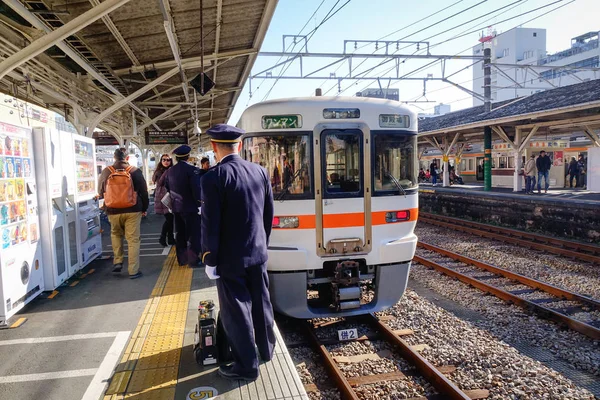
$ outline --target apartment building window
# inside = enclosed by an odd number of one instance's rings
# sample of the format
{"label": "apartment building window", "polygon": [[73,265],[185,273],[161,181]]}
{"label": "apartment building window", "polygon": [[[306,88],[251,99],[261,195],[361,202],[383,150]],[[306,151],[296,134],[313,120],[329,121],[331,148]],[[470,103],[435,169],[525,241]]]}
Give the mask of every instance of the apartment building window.
{"label": "apartment building window", "polygon": [[534,56],[534,52],[531,50],[529,51],[527,51],[523,53],[523,58],[526,59],[532,58]]}
{"label": "apartment building window", "polygon": [[505,57],[509,55],[509,48],[507,48],[503,50],[503,57]]}
{"label": "apartment building window", "polygon": [[537,37],[537,32],[533,32],[533,37]]}

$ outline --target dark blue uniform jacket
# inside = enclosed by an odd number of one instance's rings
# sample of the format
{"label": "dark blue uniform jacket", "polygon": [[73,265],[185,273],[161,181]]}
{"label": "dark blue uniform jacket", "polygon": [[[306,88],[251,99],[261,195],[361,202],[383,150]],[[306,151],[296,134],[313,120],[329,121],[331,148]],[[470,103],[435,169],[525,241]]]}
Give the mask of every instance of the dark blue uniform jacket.
{"label": "dark blue uniform jacket", "polygon": [[221,163],[208,171],[201,180],[202,194],[202,240],[203,262],[210,266],[217,266],[217,273],[222,276],[237,276],[245,274],[244,269],[251,266],[263,264],[267,261],[267,248],[273,220],[273,196],[269,178],[265,169],[258,165],[244,160],[236,153],[223,159]]}
{"label": "dark blue uniform jacket", "polygon": [[198,168],[183,161],[180,161],[168,170],[165,185],[170,194],[172,202],[172,210],[176,213],[197,213],[201,198],[200,189],[200,181],[201,173]]}

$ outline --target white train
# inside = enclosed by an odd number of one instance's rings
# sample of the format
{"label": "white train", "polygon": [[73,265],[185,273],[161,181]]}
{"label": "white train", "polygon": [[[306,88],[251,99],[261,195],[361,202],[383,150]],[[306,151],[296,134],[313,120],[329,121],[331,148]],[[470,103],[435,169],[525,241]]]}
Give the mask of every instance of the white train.
{"label": "white train", "polygon": [[238,125],[246,131],[241,154],[245,159],[262,165],[270,173],[275,200],[275,214],[270,242],[268,267],[272,303],[278,312],[298,318],[356,315],[379,311],[394,305],[404,293],[417,241],[414,231],[418,214],[417,116],[412,110],[398,102],[367,98],[312,97],[273,100],[251,106],[243,114]]}

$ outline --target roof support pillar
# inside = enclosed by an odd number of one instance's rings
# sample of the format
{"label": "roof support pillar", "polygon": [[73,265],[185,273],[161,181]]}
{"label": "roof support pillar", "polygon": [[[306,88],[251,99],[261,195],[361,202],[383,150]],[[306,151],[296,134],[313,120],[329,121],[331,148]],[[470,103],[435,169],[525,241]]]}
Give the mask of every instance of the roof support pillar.
{"label": "roof support pillar", "polygon": [[[448,154],[451,146],[448,146],[448,135],[443,136],[443,150],[444,148],[442,159],[442,187],[446,187],[450,186],[449,177],[449,158]],[[458,134],[454,137],[457,138]]]}
{"label": "roof support pillar", "polygon": [[522,160],[520,147],[521,145],[521,128],[517,127],[516,129],[515,138],[513,149],[514,161],[514,167],[513,190],[515,192],[520,192],[522,189],[523,179],[520,175],[522,167]]}
{"label": "roof support pillar", "polygon": [[[536,133],[538,131],[539,127],[538,125],[535,125],[528,134],[527,134],[518,148],[520,153],[521,153]],[[521,126],[516,128],[521,129]]]}
{"label": "roof support pillar", "polygon": [[109,13],[131,0],[106,0],[99,5],[82,14],[61,27],[49,33],[34,41],[27,47],[3,60],[0,64],[0,79],[2,79],[6,74],[53,46],[72,35]]}

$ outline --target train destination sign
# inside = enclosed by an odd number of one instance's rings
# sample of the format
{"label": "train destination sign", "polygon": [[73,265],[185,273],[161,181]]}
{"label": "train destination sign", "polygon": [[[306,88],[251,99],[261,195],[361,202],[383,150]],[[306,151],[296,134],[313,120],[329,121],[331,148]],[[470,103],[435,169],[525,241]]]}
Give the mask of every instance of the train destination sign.
{"label": "train destination sign", "polygon": [[166,131],[146,130],[145,135],[145,145],[171,144],[188,144],[188,138],[187,134],[185,130],[171,131]]}
{"label": "train destination sign", "polygon": [[107,132],[103,131],[94,131],[92,136],[95,140],[97,146],[106,145],[106,146],[110,146],[119,145],[119,143],[117,139],[111,134]]}
{"label": "train destination sign", "polygon": [[301,115],[267,115],[262,117],[262,129],[285,129],[302,128],[302,120]]}

